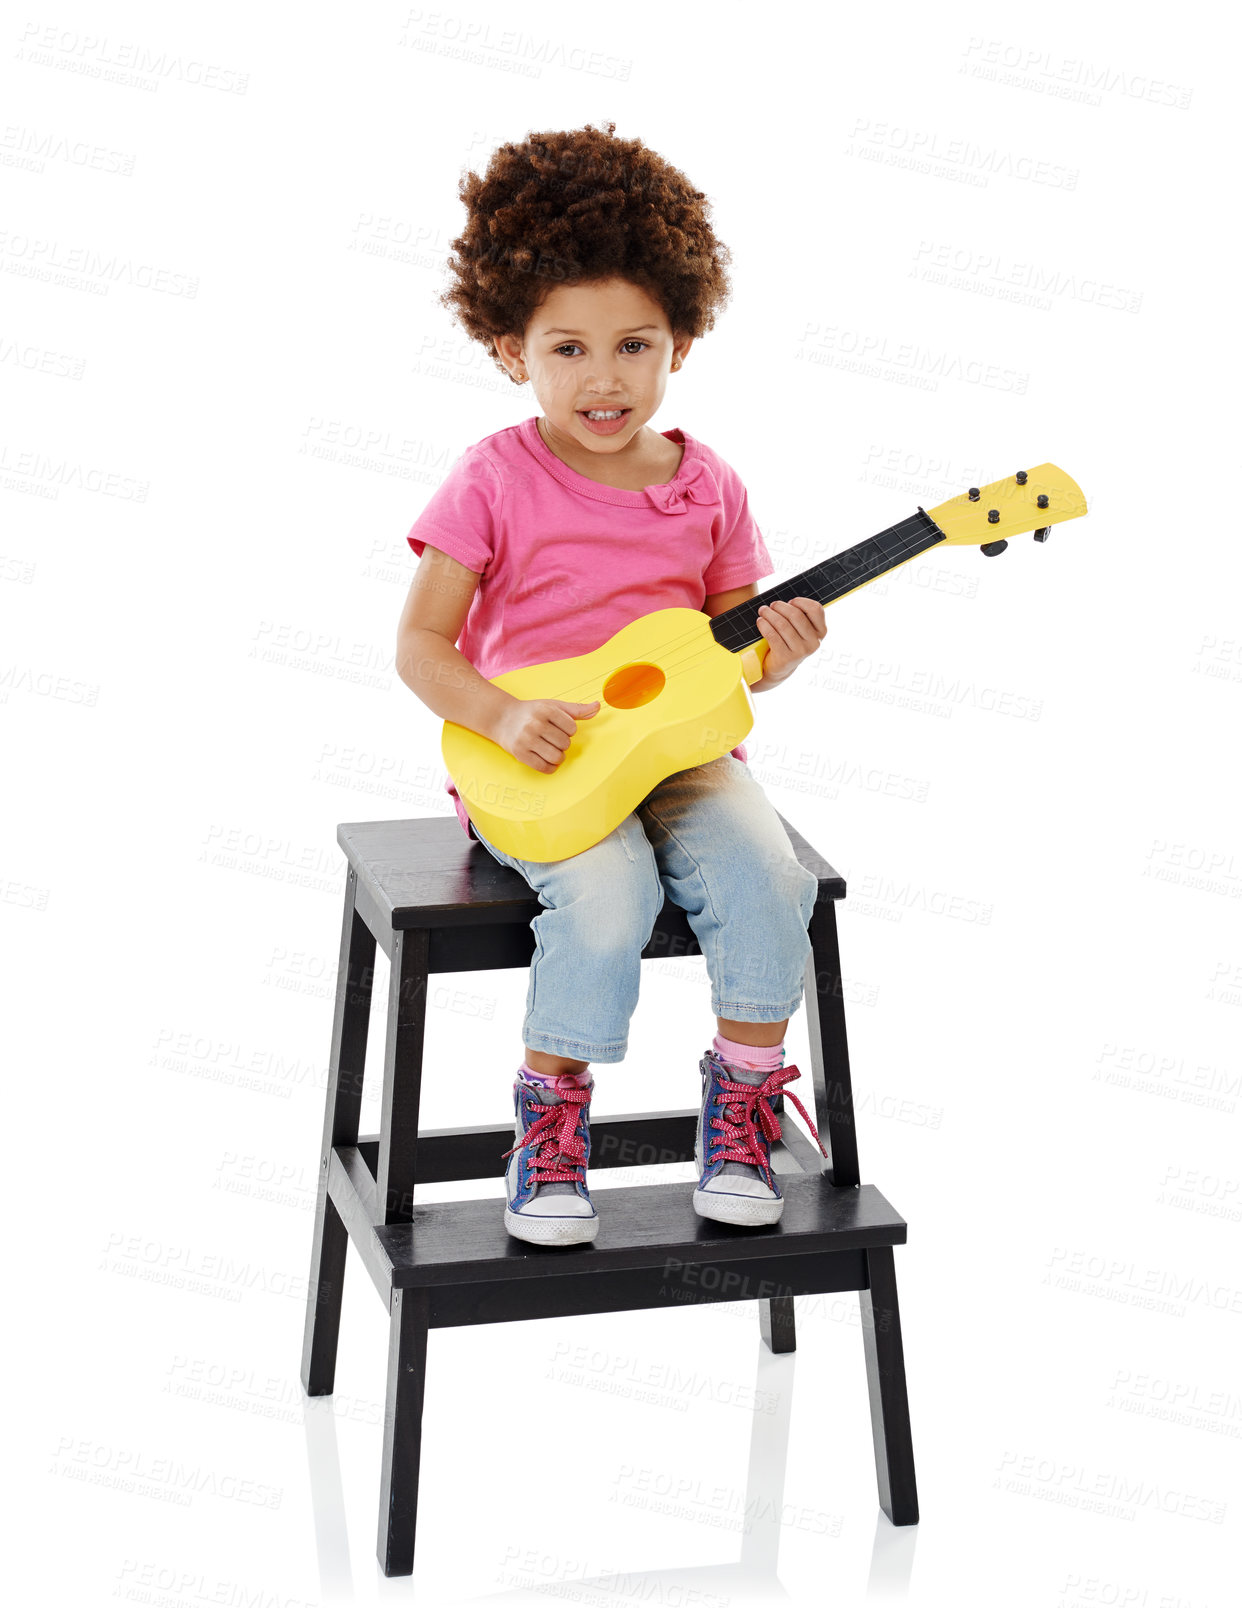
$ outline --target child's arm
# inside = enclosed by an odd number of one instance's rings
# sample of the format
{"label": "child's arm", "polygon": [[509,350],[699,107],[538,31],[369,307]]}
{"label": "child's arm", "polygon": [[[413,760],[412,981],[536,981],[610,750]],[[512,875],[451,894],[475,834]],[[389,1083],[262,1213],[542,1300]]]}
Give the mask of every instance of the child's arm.
{"label": "child's arm", "polygon": [[399,624],[396,657],[397,674],[434,713],[490,739],[521,762],[544,774],[554,774],[570,744],[579,720],[592,718],[600,706],[598,699],[589,704],[556,699],[523,700],[513,696],[481,676],[456,646],[481,575],[427,542],[420,559]]}
{"label": "child's arm", "polygon": [[427,543],[417,567],[399,623],[395,663],[399,677],[436,715],[493,739],[505,707],[519,701],[481,676],[455,645],[463,627],[481,575]]}

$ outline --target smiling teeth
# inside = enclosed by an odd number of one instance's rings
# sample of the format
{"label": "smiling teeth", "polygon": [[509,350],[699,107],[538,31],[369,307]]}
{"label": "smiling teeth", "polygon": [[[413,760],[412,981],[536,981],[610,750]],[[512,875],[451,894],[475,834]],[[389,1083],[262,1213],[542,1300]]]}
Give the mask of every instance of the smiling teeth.
{"label": "smiling teeth", "polygon": [[596,420],[608,420],[619,418],[625,410],[623,409],[618,409],[614,410],[587,410],[587,417]]}

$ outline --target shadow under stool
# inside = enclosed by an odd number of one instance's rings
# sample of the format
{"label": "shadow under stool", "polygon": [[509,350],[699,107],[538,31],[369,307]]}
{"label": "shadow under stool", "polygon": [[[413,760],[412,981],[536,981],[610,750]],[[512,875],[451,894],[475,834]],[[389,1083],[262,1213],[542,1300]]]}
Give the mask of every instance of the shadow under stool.
{"label": "shadow under stool", "polygon": [[[428,979],[434,973],[528,967],[535,948],[530,923],[543,907],[523,878],[466,836],[455,816],[341,824],[336,835],[348,863],[301,1372],[309,1396],[333,1393],[347,1247],[350,1241],[389,1311],[390,1325],[377,1552],[386,1577],[413,1573],[428,1331],[435,1328],[756,1298],[762,1339],[774,1353],[795,1349],[795,1296],[858,1290],[880,1505],[895,1526],[919,1522],[893,1246],[906,1243],[906,1223],[873,1185],[860,1183],[834,901],[845,896],[844,879],[781,817],[797,859],[819,879],[805,985],[816,1125],[831,1155],[829,1163],[790,1118],[770,1154],[786,1202],[780,1222],[769,1227],[735,1227],[696,1216],[686,1180],[607,1189],[596,1241],[562,1248],[530,1246],[505,1232],[501,1198],[414,1204],[415,1184],[503,1177],[514,1123],[420,1131],[419,1116]],[[592,1169],[693,1161],[698,1106],[591,1119]],[[376,943],[390,961],[379,1134],[359,1134]],[[666,897],[643,959],[701,954],[684,912]]]}

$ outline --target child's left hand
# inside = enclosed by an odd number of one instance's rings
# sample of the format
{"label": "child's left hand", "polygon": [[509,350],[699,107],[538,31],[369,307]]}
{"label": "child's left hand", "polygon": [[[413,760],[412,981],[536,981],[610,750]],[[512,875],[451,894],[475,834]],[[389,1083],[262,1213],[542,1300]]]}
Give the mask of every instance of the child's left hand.
{"label": "child's left hand", "polygon": [[824,606],[808,597],[797,597],[788,602],[779,599],[774,605],[761,605],[758,615],[758,625],[769,646],[763,665],[763,682],[769,684],[785,679],[801,661],[816,651],[827,632]]}

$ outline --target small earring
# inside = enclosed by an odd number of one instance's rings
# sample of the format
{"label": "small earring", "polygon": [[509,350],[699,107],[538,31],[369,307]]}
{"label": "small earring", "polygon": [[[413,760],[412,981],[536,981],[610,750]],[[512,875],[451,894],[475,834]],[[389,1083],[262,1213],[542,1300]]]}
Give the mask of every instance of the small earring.
{"label": "small earring", "polygon": [[526,378],[525,372],[517,376],[518,383],[524,383]]}

